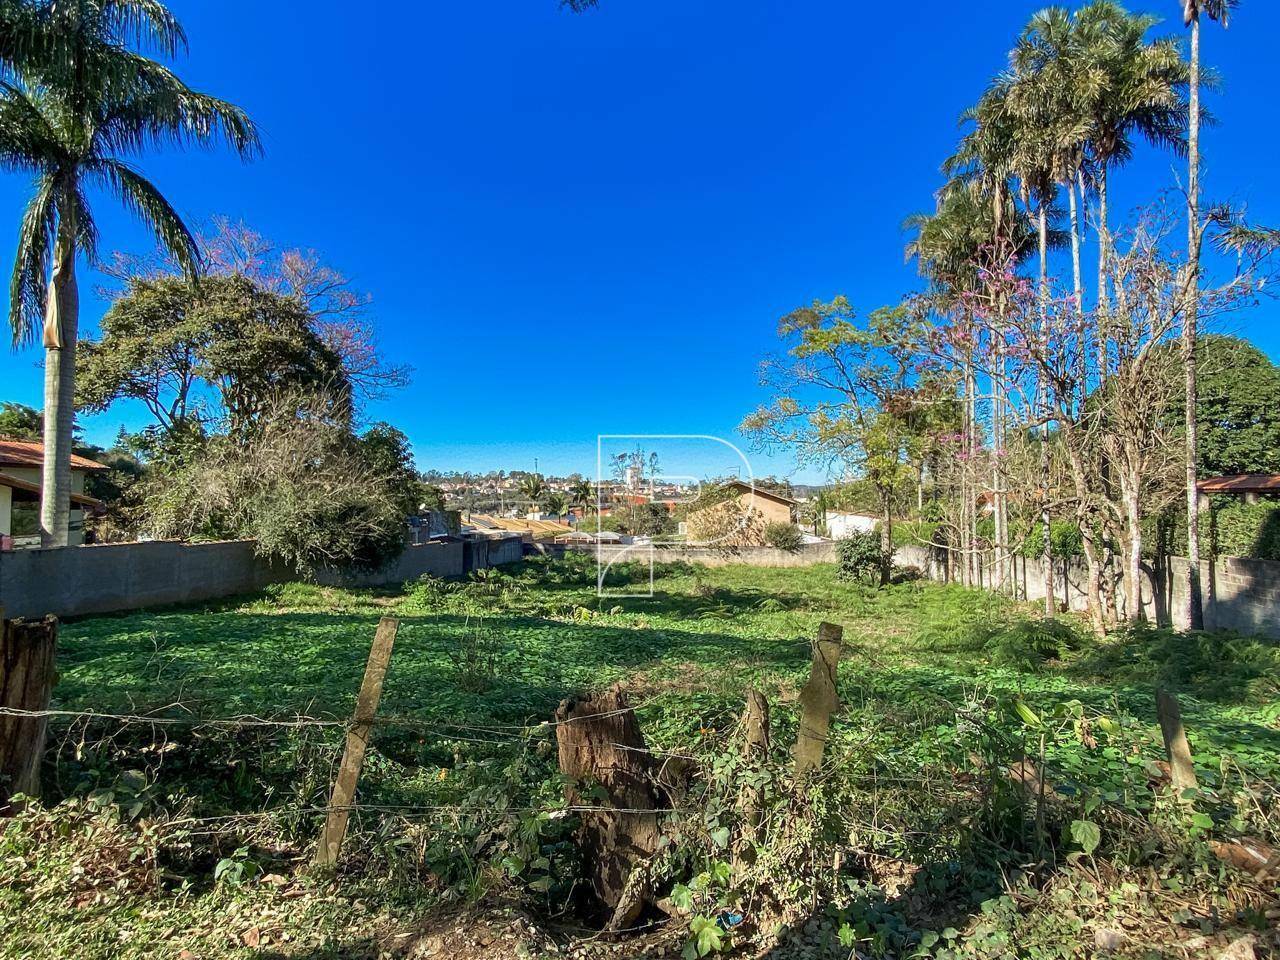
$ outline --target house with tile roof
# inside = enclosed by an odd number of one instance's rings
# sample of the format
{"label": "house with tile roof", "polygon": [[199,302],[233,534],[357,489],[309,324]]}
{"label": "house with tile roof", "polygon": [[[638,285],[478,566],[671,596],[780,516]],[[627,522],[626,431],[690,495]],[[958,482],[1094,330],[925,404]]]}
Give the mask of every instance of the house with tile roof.
{"label": "house with tile roof", "polygon": [[[39,545],[39,510],[44,447],[40,442],[0,438],[0,549]],[[85,494],[85,481],[88,474],[109,469],[104,464],[74,454],[71,459],[70,543],[76,545],[84,542],[85,514],[102,508],[101,502]]]}

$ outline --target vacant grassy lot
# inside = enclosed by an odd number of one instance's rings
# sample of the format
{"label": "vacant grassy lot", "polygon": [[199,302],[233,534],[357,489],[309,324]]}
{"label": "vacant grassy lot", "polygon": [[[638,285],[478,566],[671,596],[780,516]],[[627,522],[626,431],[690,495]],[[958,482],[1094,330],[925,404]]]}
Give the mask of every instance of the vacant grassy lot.
{"label": "vacant grassy lot", "polygon": [[[593,565],[540,563],[466,584],[422,583],[393,594],[289,586],[228,605],[84,620],[64,627],[56,708],[184,720],[164,726],[99,718],[54,723],[45,810],[31,810],[0,837],[0,954],[7,956],[322,956],[535,955],[558,943],[625,956],[727,950],[774,956],[1085,956],[1104,943],[1119,954],[1189,956],[1253,934],[1258,951],[1274,949],[1275,881],[1252,879],[1215,857],[1211,843],[1243,836],[1276,841],[1280,662],[1274,647],[1249,639],[1143,631],[1096,642],[1068,623],[1045,624],[997,597],[934,584],[904,583],[879,591],[837,582],[834,569],[669,568],[652,599],[597,600]],[[577,871],[572,818],[554,812],[562,797],[547,720],[561,697],[616,682],[625,683],[651,745],[688,765],[657,881],[688,901],[687,914],[621,944],[588,939],[572,909]],[[402,619],[361,795],[345,866],[332,878],[305,869],[342,739],[341,728],[200,725],[209,718],[348,717],[378,616]],[[794,738],[796,694],[808,671],[809,641],[823,619],[844,624],[847,649],[839,678],[842,701],[822,777],[801,787],[788,781],[786,753]],[[1163,788],[1153,693],[1157,682],[1179,691],[1201,781],[1201,793],[1180,803]],[[747,686],[760,688],[773,704],[774,757],[761,769],[747,769],[738,755],[736,725]],[[762,785],[769,799],[751,868],[743,868],[739,792],[744,782]],[[725,909],[747,919],[729,931],[714,925]]]}

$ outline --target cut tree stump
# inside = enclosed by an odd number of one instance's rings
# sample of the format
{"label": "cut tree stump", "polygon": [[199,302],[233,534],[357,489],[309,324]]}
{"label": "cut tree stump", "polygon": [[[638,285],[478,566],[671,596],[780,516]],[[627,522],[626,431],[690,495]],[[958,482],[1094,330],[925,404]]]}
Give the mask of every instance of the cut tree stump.
{"label": "cut tree stump", "polygon": [[[612,809],[581,811],[579,843],[596,908],[606,918],[605,929],[618,931],[632,926],[652,896],[646,871],[647,863],[657,849],[660,836],[659,795],[655,787],[656,764],[647,747],[635,715],[623,691],[616,685],[605,692],[584,698],[570,698],[561,703],[555,716],[560,771],[569,778],[565,796],[572,806]],[[592,789],[598,784],[605,796]]]}
{"label": "cut tree stump", "polygon": [[1164,690],[1157,690],[1157,706],[1158,718],[1171,769],[1172,784],[1176,797],[1181,798],[1183,790],[1196,788],[1198,784],[1189,746],[1180,712],[1180,707],[1176,696]]}
{"label": "cut tree stump", "polygon": [[[58,631],[58,620],[52,616],[40,621],[0,621],[0,708],[37,714],[48,711],[52,687],[55,681],[55,653]],[[47,716],[4,715],[0,712],[0,816],[12,813],[11,797],[17,794],[38,797],[40,768],[47,732]]]}
{"label": "cut tree stump", "polygon": [[817,640],[814,645],[810,676],[800,695],[801,713],[797,741],[794,750],[796,780],[801,778],[821,766],[832,714],[840,707],[836,692],[836,673],[842,650],[843,628],[837,625],[823,622],[819,627]]}

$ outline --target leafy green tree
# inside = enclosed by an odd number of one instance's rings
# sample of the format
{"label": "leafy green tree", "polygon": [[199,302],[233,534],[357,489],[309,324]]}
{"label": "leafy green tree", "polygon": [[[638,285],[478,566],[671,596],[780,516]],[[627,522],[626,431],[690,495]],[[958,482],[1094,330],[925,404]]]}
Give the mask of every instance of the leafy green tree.
{"label": "leafy green tree", "polygon": [[426,498],[426,492],[417,472],[410,442],[403,432],[387,423],[379,421],[358,437],[358,448],[363,459],[380,481],[387,485],[405,517],[415,515]]}
{"label": "leafy green tree", "polygon": [[[1197,470],[1199,477],[1254,473],[1280,473],[1280,369],[1257,347],[1242,338],[1213,334],[1199,337],[1196,344],[1198,449]],[[1172,400],[1168,414],[1171,432],[1178,433],[1185,423],[1185,394],[1171,389]]]}
{"label": "leafy green tree", "polygon": [[138,490],[140,527],[154,537],[170,539],[253,539],[257,552],[305,573],[328,567],[378,568],[402,552],[406,542],[405,444],[399,432],[378,427],[363,439],[353,435],[348,425],[330,417],[331,403],[310,394],[294,398],[281,398],[264,414],[253,432],[243,437],[220,435],[205,438],[195,456],[161,462],[152,468]]}
{"label": "leafy green tree", "polygon": [[31,341],[41,326],[46,357],[44,461],[40,536],[44,546],[64,546],[68,541],[70,471],[79,313],[76,260],[96,252],[97,230],[86,189],[95,186],[116,197],[156,235],[189,274],[197,273],[201,260],[194,238],[170,202],[129,161],[153,146],[228,142],[244,157],[258,151],[255,126],[238,107],[192,90],[162,65],[133,50],[135,46],[173,56],[186,44],[180,25],[158,0],[79,0],[65,3],[49,1],[34,8],[39,39],[23,44],[12,62],[17,71],[16,81],[5,83],[0,103],[0,154],[8,166],[34,176],[34,189],[21,224],[10,292],[10,320],[15,346]]}
{"label": "leafy green tree", "polygon": [[5,401],[0,403],[0,437],[30,441],[40,441],[42,434],[43,424],[40,412],[34,408],[18,403]]}
{"label": "leafy green tree", "polygon": [[[846,298],[838,297],[829,302],[816,301],[781,318],[778,334],[789,344],[789,360],[769,360],[764,364],[764,383],[778,392],[774,400],[746,418],[740,428],[764,448],[783,446],[795,449],[803,461],[842,465],[845,472],[861,473],[877,492],[884,552],[891,556],[896,489],[911,480],[911,449],[919,439],[914,414],[942,399],[950,390],[943,382],[918,367],[925,327],[906,306],[879,309],[861,323]],[[883,582],[888,582],[890,571],[887,562],[882,569]]]}
{"label": "leafy green tree", "polygon": [[178,276],[134,280],[103,317],[101,338],[82,342],[77,402],[82,409],[99,412],[122,398],[142,401],[162,431],[174,435],[194,426],[199,428],[216,416],[225,418],[232,433],[244,433],[279,395],[324,394],[335,400],[334,415],[345,419],[351,412],[351,387],[340,357],[315,331],[311,314],[299,299],[265,290],[244,276],[206,277],[196,285]]}

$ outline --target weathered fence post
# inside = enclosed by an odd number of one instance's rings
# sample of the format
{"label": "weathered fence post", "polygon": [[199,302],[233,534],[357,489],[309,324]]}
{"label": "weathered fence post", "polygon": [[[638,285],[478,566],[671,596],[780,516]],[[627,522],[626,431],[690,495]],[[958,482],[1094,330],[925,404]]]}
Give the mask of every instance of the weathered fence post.
{"label": "weathered fence post", "polygon": [[0,707],[35,715],[0,715],[0,815],[10,812],[9,799],[16,794],[38,796],[40,767],[47,731],[47,716],[39,715],[48,710],[51,692],[55,679],[55,653],[59,621],[53,617],[30,622],[24,620],[4,621],[0,610]]}
{"label": "weathered fence post", "polygon": [[836,692],[836,672],[842,649],[843,628],[837,625],[823,622],[819,627],[817,640],[814,645],[810,676],[800,695],[801,713],[797,741],[794,749],[795,775],[798,780],[821,765],[832,713],[840,707]]}
{"label": "weathered fence post", "polygon": [[347,734],[344,752],[330,798],[326,820],[315,857],[317,866],[334,866],[347,831],[349,817],[361,768],[371,735],[374,717],[379,703],[399,623],[395,618],[381,618],[371,648],[351,725]]}
{"label": "weathered fence post", "polygon": [[[755,843],[757,839],[765,798],[763,785],[747,779],[739,791],[738,806],[742,815],[742,830],[734,842],[732,862],[736,874],[755,863]],[[756,689],[748,689],[743,718],[744,738],[741,755],[750,762],[759,763],[767,760],[770,750],[770,711],[768,701],[762,692]]]}
{"label": "weathered fence post", "polygon": [[1176,696],[1160,688],[1157,692],[1157,709],[1159,722],[1170,765],[1172,784],[1175,794],[1180,798],[1185,789],[1198,787],[1198,781],[1194,771],[1189,745],[1181,717],[1179,704]]}
{"label": "weathered fence post", "polygon": [[770,743],[770,715],[768,701],[762,692],[756,689],[748,689],[746,699],[746,708],[743,718],[745,737],[741,753],[745,757],[767,757]]}

